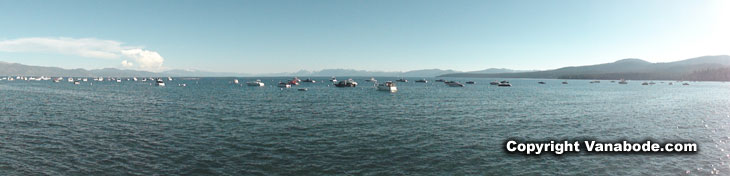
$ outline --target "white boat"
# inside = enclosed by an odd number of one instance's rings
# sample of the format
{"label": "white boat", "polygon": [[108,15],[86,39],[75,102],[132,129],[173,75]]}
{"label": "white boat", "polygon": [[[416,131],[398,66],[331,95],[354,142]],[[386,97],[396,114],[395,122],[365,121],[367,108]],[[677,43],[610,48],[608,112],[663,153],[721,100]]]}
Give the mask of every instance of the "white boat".
{"label": "white boat", "polygon": [[336,79],[337,78],[333,76],[330,81],[334,83],[337,83],[339,81]]}
{"label": "white boat", "polygon": [[234,79],[233,83],[235,84],[239,84],[239,80],[238,79]]}
{"label": "white boat", "polygon": [[99,76],[98,81],[103,81],[105,79],[102,77],[100,77]]}
{"label": "white boat", "polygon": [[511,85],[508,81],[504,80],[502,81],[498,84],[498,86],[505,87],[510,87]]}
{"label": "white boat", "polygon": [[377,90],[382,91],[396,92],[397,90],[396,84],[391,81],[387,81],[387,82],[380,84],[377,85]]}
{"label": "white boat", "polygon": [[182,83],[184,84],[178,84],[178,86],[182,87],[186,87],[186,84]]}
{"label": "white boat", "polygon": [[74,79],[70,77],[69,77],[67,81],[70,82],[74,82]]}
{"label": "white boat", "polygon": [[83,82],[87,82],[88,80],[88,78],[83,78],[82,80]]}
{"label": "white boat", "polygon": [[353,79],[349,79],[347,80],[341,81],[334,85],[337,87],[356,87],[358,83],[352,80]]}
{"label": "white boat", "polygon": [[81,83],[77,80],[73,82],[75,86],[76,85],[79,85]]}
{"label": "white boat", "polygon": [[266,85],[262,82],[260,81],[262,80],[258,80],[251,82],[247,82],[245,83],[249,86],[255,86],[262,87]]}
{"label": "white boat", "polygon": [[277,86],[277,87],[284,88],[291,88],[291,85],[284,82],[280,82]]}
{"label": "white boat", "polygon": [[116,79],[117,84],[118,83],[121,83],[123,81],[120,79]]}
{"label": "white boat", "polygon": [[167,78],[169,82],[170,81],[174,80],[170,77]]}
{"label": "white boat", "polygon": [[164,87],[165,85],[165,84],[162,79],[157,79],[156,83],[154,84],[157,86]]}
{"label": "white boat", "polygon": [[626,80],[622,79],[617,83],[620,84],[627,84]]}
{"label": "white boat", "polygon": [[446,84],[451,87],[464,87],[464,85],[458,82],[454,81],[446,81],[448,82],[443,82]]}
{"label": "white boat", "polygon": [[372,77],[371,78],[364,81],[369,82],[376,82],[378,81],[374,79],[376,78]]}
{"label": "white boat", "polygon": [[138,78],[137,77],[133,77],[133,81],[138,81]]}

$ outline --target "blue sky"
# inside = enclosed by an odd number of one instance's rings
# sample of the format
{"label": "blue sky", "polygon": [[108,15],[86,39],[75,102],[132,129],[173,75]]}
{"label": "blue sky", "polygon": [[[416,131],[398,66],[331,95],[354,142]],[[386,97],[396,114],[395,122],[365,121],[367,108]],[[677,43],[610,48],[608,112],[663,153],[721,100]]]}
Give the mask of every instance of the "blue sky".
{"label": "blue sky", "polygon": [[505,1],[471,0],[458,1],[400,0],[381,0],[359,1],[352,0],[232,1],[159,1],[155,0],[133,1],[31,1],[0,1],[0,61],[68,68],[121,68],[158,71],[169,69],[188,69],[248,73],[293,72],[303,69],[312,70],[339,68],[390,71],[401,71],[435,68],[468,71],[489,68],[536,69],[550,69],[567,66],[603,63],[625,58],[639,58],[655,62],[666,62],[707,55],[730,54],[730,1],[632,0],[588,1],[584,0],[534,1],[527,0]]}

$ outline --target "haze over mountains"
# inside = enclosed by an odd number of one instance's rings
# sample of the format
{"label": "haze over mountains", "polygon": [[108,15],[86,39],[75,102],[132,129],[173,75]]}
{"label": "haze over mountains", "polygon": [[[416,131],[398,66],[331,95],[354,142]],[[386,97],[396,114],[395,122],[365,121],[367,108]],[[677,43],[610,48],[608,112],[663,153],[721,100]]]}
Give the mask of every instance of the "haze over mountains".
{"label": "haze over mountains", "polygon": [[564,67],[562,68],[551,70],[516,73],[457,73],[441,75],[440,77],[468,77],[491,78],[541,78],[564,79],[622,79],[645,80],[687,80],[710,81],[730,81],[730,56],[724,55],[718,56],[705,56],[672,62],[660,63],[653,63],[638,59],[624,59],[611,63],[583,66]]}
{"label": "haze over mountains", "polygon": [[488,78],[538,78],[561,79],[622,79],[645,80],[689,80],[712,81],[730,81],[730,56],[721,55],[719,56],[705,56],[673,62],[659,63],[653,63],[638,59],[623,59],[615,62],[595,65],[565,67],[553,70],[535,71],[521,71],[502,68],[492,68],[478,71],[464,72],[452,70],[429,69],[400,72],[372,71],[348,69],[326,69],[318,71],[310,71],[302,70],[297,72],[285,73],[251,74],[237,73],[211,72],[195,70],[170,70],[157,73],[153,72],[130,70],[123,70],[111,68],[90,70],[80,69],[65,69],[54,67],[31,66],[13,63],[0,62],[0,75],[7,76],[17,75],[28,76],[61,76],[84,77],[126,77],[137,76],[144,77],[167,76],[181,77],[186,76],[190,77],[265,76],[375,76],[402,77],[465,77]]}
{"label": "haze over mountains", "polygon": [[[84,77],[129,77],[133,76],[146,77],[166,76],[185,77],[220,77],[239,76],[243,77],[250,76],[339,76],[376,76],[399,77],[433,77],[446,74],[455,73],[466,73],[452,70],[430,69],[417,70],[402,72],[372,71],[348,69],[326,69],[318,71],[312,71],[302,70],[297,72],[277,73],[253,74],[222,72],[214,72],[195,70],[183,70],[179,69],[160,72],[159,73],[133,70],[124,70],[113,68],[87,70],[83,69],[64,69],[55,67],[30,66],[21,64],[4,62],[0,61],[0,75],[7,76],[15,75],[32,76],[61,76]],[[520,72],[515,70],[503,69],[485,69],[487,70],[476,71],[473,73],[507,73]]]}

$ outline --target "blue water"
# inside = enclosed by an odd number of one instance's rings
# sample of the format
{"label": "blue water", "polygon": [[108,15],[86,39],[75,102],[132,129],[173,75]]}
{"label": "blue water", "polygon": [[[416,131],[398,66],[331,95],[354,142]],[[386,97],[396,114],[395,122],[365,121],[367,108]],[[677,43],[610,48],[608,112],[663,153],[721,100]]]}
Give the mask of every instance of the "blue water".
{"label": "blue water", "polygon": [[[202,78],[196,81],[177,78],[165,87],[156,87],[144,82],[84,82],[80,85],[47,81],[0,81],[0,175],[291,175],[484,175],[519,174],[523,175],[552,174],[675,175],[687,173],[707,176],[713,171],[723,174],[730,174],[730,84],[714,82],[691,82],[689,86],[659,84],[641,87],[640,81],[631,81],[627,86],[611,83],[589,84],[587,80],[570,80],[568,85],[559,84],[564,80],[511,79],[513,87],[500,87],[489,85],[490,79],[474,79],[478,84],[452,88],[438,82],[416,83],[414,77],[407,83],[398,83],[398,93],[377,91],[362,78],[353,78],[361,84],[354,88],[338,88],[330,85],[326,78],[315,78],[319,83],[305,83],[290,89],[276,88],[276,83],[287,78],[260,78],[266,83],[266,87],[251,87],[231,84],[233,78]],[[581,154],[529,156],[505,153],[503,144],[509,137],[523,140],[576,139],[587,138],[607,141],[652,139],[656,142],[693,141],[698,143],[700,151],[695,154]],[[257,78],[237,78],[243,83]],[[375,77],[380,81],[397,79]],[[177,87],[184,82],[188,87]],[[298,92],[296,88],[309,88]]]}

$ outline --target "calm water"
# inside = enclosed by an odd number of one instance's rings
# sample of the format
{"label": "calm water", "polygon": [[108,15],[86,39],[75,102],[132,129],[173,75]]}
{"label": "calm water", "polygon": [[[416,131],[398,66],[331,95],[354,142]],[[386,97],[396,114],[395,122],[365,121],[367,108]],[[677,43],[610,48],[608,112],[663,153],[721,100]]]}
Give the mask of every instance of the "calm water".
{"label": "calm water", "polygon": [[[533,175],[542,173],[555,174],[677,175],[685,173],[707,175],[715,168],[721,174],[730,174],[730,83],[694,82],[689,86],[659,84],[643,87],[636,81],[621,85],[604,81],[599,84],[589,84],[587,80],[569,80],[570,84],[562,85],[560,80],[544,80],[548,84],[538,85],[539,80],[511,79],[513,87],[499,87],[488,85],[488,79],[474,79],[478,84],[456,88],[433,82],[425,83],[398,83],[398,93],[378,92],[362,78],[355,78],[361,87],[351,88],[337,88],[326,83],[306,83],[294,88],[282,90],[274,84],[288,78],[265,78],[266,88],[231,85],[232,78],[205,78],[198,80],[177,79],[167,82],[168,87],[157,87],[141,82],[85,82],[80,85],[47,81],[0,81],[0,175],[178,175],[220,174],[225,175],[373,175],[518,174]],[[621,139],[638,140],[652,139],[656,142],[683,141],[691,140],[698,143],[700,152],[693,154],[674,155],[664,154],[587,154],[528,156],[504,153],[503,144],[507,138],[534,140],[589,138],[608,141]],[[242,83],[256,78],[238,78]],[[309,88],[307,92],[297,91],[298,87]],[[382,81],[397,78],[375,78]],[[185,82],[188,87],[176,87]]]}

